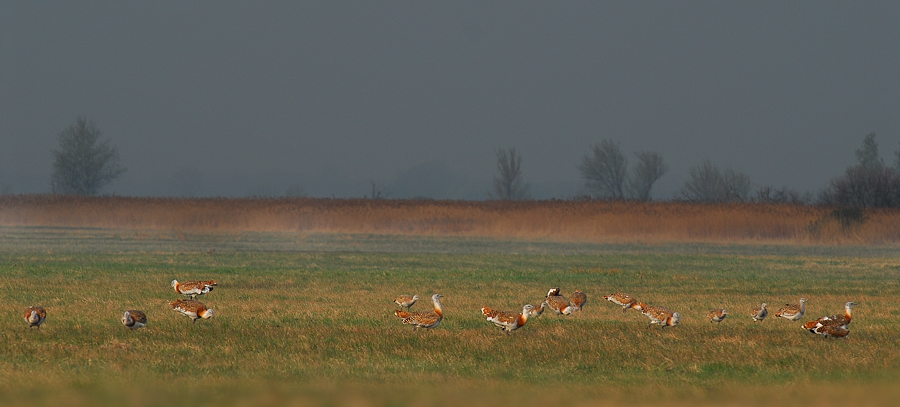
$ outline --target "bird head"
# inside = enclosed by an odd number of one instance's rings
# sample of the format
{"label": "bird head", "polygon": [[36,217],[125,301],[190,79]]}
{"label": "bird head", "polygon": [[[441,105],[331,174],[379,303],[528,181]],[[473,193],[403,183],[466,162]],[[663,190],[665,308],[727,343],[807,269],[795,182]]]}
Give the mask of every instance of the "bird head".
{"label": "bird head", "polygon": [[171,287],[175,288],[178,285],[178,281],[176,280],[172,280],[171,283]]}
{"label": "bird head", "polygon": [[848,302],[845,304],[845,308],[848,310],[852,310],[852,309],[856,304],[852,302]]}
{"label": "bird head", "polygon": [[214,317],[215,315],[214,311],[211,309],[206,309],[206,310],[200,313],[200,317],[201,317],[204,319],[209,319]]}
{"label": "bird head", "polygon": [[534,310],[535,307],[534,306],[530,304],[526,304],[523,308],[523,315],[529,315],[532,310]]}
{"label": "bird head", "polygon": [[413,301],[416,301],[420,300],[420,297],[417,295],[415,295],[412,297]]}
{"label": "bird head", "polygon": [[122,323],[126,325],[128,325],[131,320],[131,316],[130,312],[126,311],[125,311],[123,316],[122,319]]}

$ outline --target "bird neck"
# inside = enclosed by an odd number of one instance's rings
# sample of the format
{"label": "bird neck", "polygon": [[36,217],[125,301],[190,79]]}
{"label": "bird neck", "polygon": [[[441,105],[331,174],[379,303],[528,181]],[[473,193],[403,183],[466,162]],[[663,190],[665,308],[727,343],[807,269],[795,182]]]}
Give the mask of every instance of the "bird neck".
{"label": "bird neck", "polygon": [[436,299],[432,302],[434,302],[434,311],[438,316],[442,318],[442,307],[439,300],[437,299]]}

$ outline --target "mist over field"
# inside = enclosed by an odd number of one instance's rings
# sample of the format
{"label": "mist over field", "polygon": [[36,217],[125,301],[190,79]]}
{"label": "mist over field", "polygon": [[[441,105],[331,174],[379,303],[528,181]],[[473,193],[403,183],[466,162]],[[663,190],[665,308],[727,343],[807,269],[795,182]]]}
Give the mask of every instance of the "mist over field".
{"label": "mist over field", "polygon": [[746,173],[756,186],[769,185],[814,192],[855,162],[853,153],[866,133],[877,133],[883,160],[890,165],[900,145],[900,84],[895,77],[900,68],[900,4],[891,1],[801,4],[778,2],[726,3],[692,1],[670,4],[648,2],[387,4],[345,1],[318,3],[245,4],[219,2],[130,4],[2,3],[0,11],[0,192],[50,193],[51,150],[57,147],[57,135],[80,115],[92,119],[119,151],[126,172],[102,193],[143,196],[269,196],[362,197],[377,192],[388,198],[487,199],[496,170],[495,148],[515,147],[521,153],[523,174],[534,198],[570,198],[588,193],[575,165],[602,139],[618,141],[630,161],[638,151],[658,151],[671,168],[652,190],[653,199],[670,199],[677,194],[692,168],[705,160]]}

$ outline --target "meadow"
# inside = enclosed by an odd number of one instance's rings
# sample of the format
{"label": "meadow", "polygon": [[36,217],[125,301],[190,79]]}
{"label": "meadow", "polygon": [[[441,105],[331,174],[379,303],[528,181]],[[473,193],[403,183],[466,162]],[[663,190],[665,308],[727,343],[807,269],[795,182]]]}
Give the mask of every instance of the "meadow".
{"label": "meadow", "polygon": [[[894,384],[900,375],[899,247],[891,244],[839,245],[663,239],[654,242],[420,234],[134,228],[6,224],[0,227],[0,297],[5,311],[0,318],[0,404],[7,405],[387,405],[493,405],[497,403],[591,405],[769,405],[794,403],[884,405],[900,394]],[[481,305],[513,311],[541,301],[549,288],[559,286],[565,295],[577,288],[589,294],[586,309],[567,318],[547,313],[507,336],[480,316]],[[840,312],[845,301],[857,302],[848,339],[825,339],[802,330],[798,323],[772,318],[754,324],[748,310],[766,301],[771,311],[802,296],[808,299],[806,320]],[[436,329],[416,332],[393,317],[393,297],[399,293],[442,294],[445,319]],[[200,299],[216,311],[217,317],[194,323],[169,309],[168,302],[179,297],[168,284],[171,280],[216,279],[220,286]],[[683,322],[675,328],[647,327],[646,317],[602,300],[602,295],[623,290],[650,304],[666,306],[681,313]],[[148,328],[131,332],[118,321],[125,308],[143,309],[149,317]],[[27,328],[21,310],[32,304],[44,305],[50,315],[41,330]],[[709,323],[704,314],[713,307],[726,307],[731,315],[720,324]],[[413,310],[431,308],[424,299]]]}

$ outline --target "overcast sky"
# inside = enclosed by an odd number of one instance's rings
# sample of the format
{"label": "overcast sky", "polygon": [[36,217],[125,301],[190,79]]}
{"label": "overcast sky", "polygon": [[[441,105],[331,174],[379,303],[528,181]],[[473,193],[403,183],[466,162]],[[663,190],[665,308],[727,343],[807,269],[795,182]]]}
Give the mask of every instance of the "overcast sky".
{"label": "overcast sky", "polygon": [[0,186],[12,193],[47,193],[58,134],[80,115],[92,119],[117,148],[127,172],[103,191],[120,195],[186,195],[209,196],[279,195],[300,191],[309,196],[363,197],[375,182],[390,197],[485,199],[496,170],[495,148],[514,147],[521,153],[523,171],[535,198],[569,198],[585,192],[576,164],[601,139],[617,140],[630,158],[639,150],[658,151],[671,168],[653,191],[657,199],[670,199],[687,179],[690,168],[707,159],[718,165],[747,173],[754,183],[815,192],[855,161],[854,151],[867,133],[875,132],[884,160],[891,164],[900,145],[900,1],[857,2],[720,1],[628,2],[395,2],[225,2],[32,2],[0,1]]}

